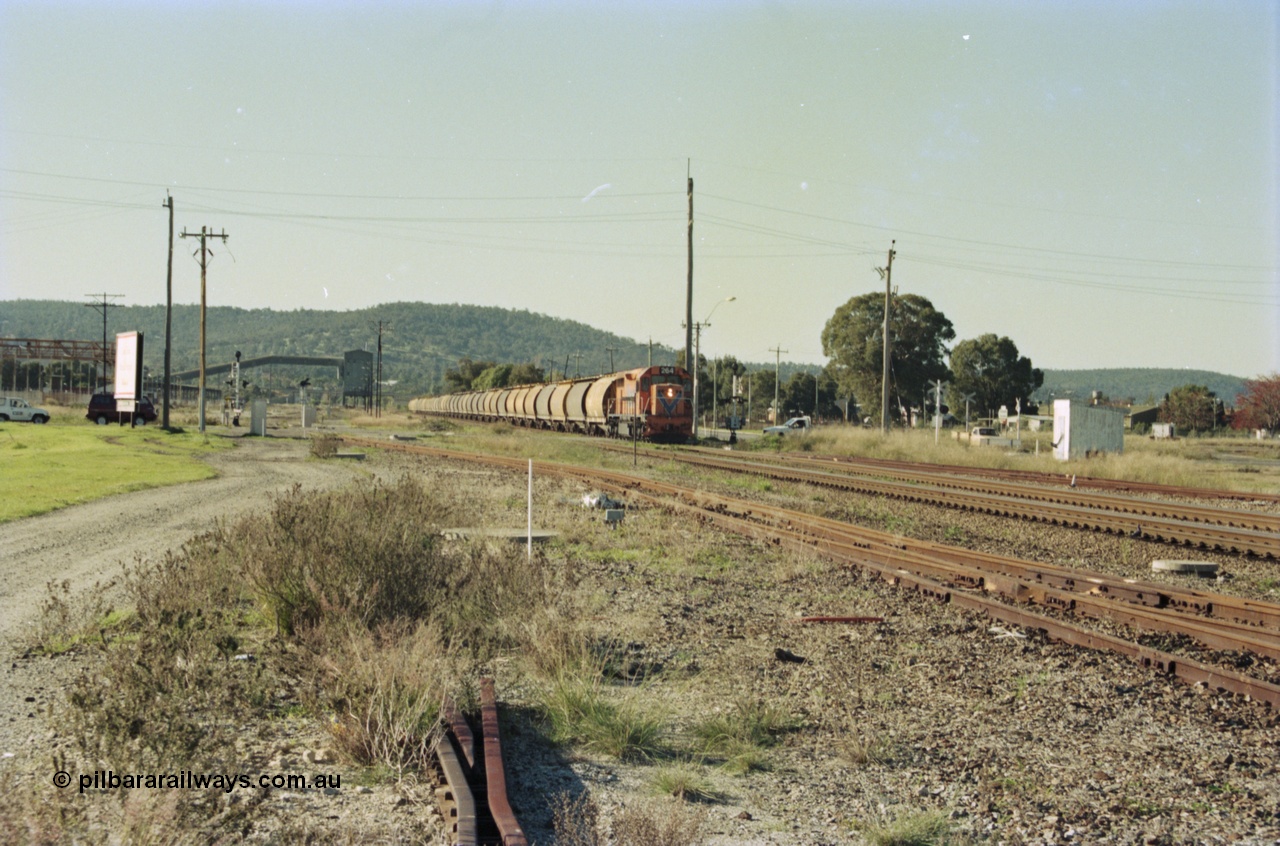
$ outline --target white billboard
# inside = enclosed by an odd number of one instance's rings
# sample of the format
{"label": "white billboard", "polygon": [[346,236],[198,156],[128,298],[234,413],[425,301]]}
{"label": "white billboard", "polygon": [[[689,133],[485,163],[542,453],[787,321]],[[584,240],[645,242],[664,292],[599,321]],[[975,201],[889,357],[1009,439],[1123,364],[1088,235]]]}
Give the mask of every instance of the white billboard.
{"label": "white billboard", "polygon": [[143,333],[135,332],[117,333],[116,340],[115,371],[114,376],[114,392],[118,412],[133,413],[136,402],[141,396],[142,386]]}

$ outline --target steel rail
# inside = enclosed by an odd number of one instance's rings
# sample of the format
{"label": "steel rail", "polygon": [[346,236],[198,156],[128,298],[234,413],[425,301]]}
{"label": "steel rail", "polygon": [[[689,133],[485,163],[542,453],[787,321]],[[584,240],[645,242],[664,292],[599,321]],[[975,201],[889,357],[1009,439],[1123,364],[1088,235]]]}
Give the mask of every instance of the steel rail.
{"label": "steel rail", "polygon": [[[1109,649],[1191,683],[1200,683],[1280,707],[1280,685],[1151,648],[1008,605],[1006,602],[964,590],[956,582],[960,579],[1011,601],[1022,602],[1045,596],[1019,580],[992,578],[978,570],[965,571],[954,564],[911,553],[900,542],[896,546],[822,530],[823,518],[714,495],[640,477],[606,470],[538,461],[533,464],[539,473],[580,479],[660,507],[678,511],[767,543],[816,551],[840,561],[878,573],[895,584],[905,584],[926,595],[981,612],[996,619],[1045,631],[1049,636],[1080,646]],[[528,467],[525,459],[347,438],[350,442],[386,449],[487,464],[522,472]],[[1201,622],[1178,629],[1178,624],[1194,618],[1175,609],[1160,621],[1187,635],[1208,634],[1233,649],[1247,648],[1240,641]],[[1069,600],[1047,606],[1062,611],[1074,611],[1081,597],[1072,595]],[[786,515],[786,521],[760,519],[770,512]],[[845,530],[882,535],[840,523]],[[928,574],[913,573],[904,563]]]}
{"label": "steel rail", "polygon": [[938,464],[865,457],[804,455],[787,454],[787,459],[800,458],[806,461],[822,463],[831,462],[868,468],[868,472],[895,469],[953,475],[986,477],[1052,487],[1081,488],[1188,498],[1280,503],[1280,494],[1167,485],[1156,483],[1119,480],[1071,474],[1044,473],[1039,471],[972,467],[960,465]]}
{"label": "steel rail", "polygon": [[740,473],[755,473],[778,479],[928,504],[1025,519],[1073,528],[1083,528],[1183,546],[1280,559],[1280,533],[1205,524],[1154,516],[1137,516],[1079,506],[1027,500],[1011,496],[952,490],[930,485],[885,481],[824,471],[807,470],[699,455],[679,457],[681,461],[698,466]]}
{"label": "steel rail", "polygon": [[805,534],[777,527],[768,527],[768,535],[760,533],[763,527],[737,516],[705,510],[696,505],[665,499],[621,487],[618,492],[644,499],[657,506],[688,513],[696,518],[714,523],[722,528],[794,548],[816,551],[847,565],[872,571],[891,584],[907,587],[942,603],[955,605],[1013,625],[1044,632],[1050,638],[1073,645],[1100,651],[1109,651],[1129,658],[1145,666],[1193,685],[1200,684],[1222,693],[1228,693],[1280,709],[1280,685],[1139,644],[1119,637],[1098,632],[1011,605],[989,597],[968,592],[867,555],[864,548],[851,542]]}
{"label": "steel rail", "polygon": [[1155,632],[1185,634],[1214,649],[1244,649],[1266,657],[1280,658],[1280,606],[1196,592],[1167,591],[1161,586],[1120,579],[1104,574],[1070,569],[901,538],[820,517],[752,503],[745,511],[735,505],[738,501],[699,493],[693,497],[674,495],[702,510],[757,522],[776,530],[787,530],[802,538],[833,540],[857,549],[883,566],[906,570],[946,585],[999,594],[1008,599],[1100,619],[1106,619]]}
{"label": "steel rail", "polygon": [[489,809],[497,826],[503,846],[527,846],[527,840],[509,804],[493,678],[481,678],[480,685],[485,773],[486,777]]}
{"label": "steel rail", "polygon": [[[834,469],[850,475],[877,476],[915,483],[1006,496],[1035,501],[1057,503],[1123,513],[1269,532],[1280,532],[1280,514],[1276,514],[1186,503],[1164,502],[1142,499],[1110,493],[1095,493],[1064,486],[1049,486],[1020,481],[986,481],[933,471],[927,468],[893,468],[801,456],[786,456],[788,465],[802,465],[828,472]],[[732,460],[741,460],[746,464],[770,470],[778,466],[777,462],[735,456]],[[726,459],[723,453],[710,454],[699,451],[698,455]]]}
{"label": "steel rail", "polygon": [[475,800],[465,770],[449,736],[445,734],[438,739],[434,748],[437,766],[437,780],[440,786],[436,787],[436,798],[446,822],[450,841],[453,846],[479,846],[478,823]]}
{"label": "steel rail", "polygon": [[[1170,608],[1184,613],[1216,618],[1229,622],[1280,631],[1280,604],[1150,582],[1079,568],[1073,568],[982,552],[894,535],[832,519],[753,502],[747,505],[752,519],[767,520],[772,525],[792,526],[798,516],[804,527],[818,527],[826,533],[838,533],[866,546],[886,550],[890,556],[917,552],[933,560],[944,561],[1026,581],[1032,586],[1039,585],[1075,592],[1095,594],[1126,602],[1160,608]],[[743,501],[717,497],[713,509],[732,512]],[[699,494],[705,503],[714,495]],[[981,587],[980,579],[968,586]],[[957,576],[962,583],[970,580]]]}

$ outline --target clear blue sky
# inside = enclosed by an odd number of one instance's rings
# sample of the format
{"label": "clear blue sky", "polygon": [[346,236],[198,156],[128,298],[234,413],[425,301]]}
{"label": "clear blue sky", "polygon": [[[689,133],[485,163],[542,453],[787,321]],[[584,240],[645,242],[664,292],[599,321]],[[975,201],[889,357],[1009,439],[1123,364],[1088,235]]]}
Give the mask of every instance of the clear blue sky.
{"label": "clear blue sky", "polygon": [[[836,307],[852,296],[883,289],[876,271],[896,238],[893,280],[901,292],[925,295],[954,322],[958,341],[990,332],[1009,336],[1040,368],[1190,367],[1250,377],[1280,369],[1280,283],[1277,276],[1277,4],[1270,2],[509,2],[336,3],[0,2],[0,299],[51,298],[85,302],[86,293],[122,294],[125,305],[164,302],[168,190],[174,198],[178,232],[207,226],[231,235],[209,267],[211,305],[346,310],[400,300],[507,306],[581,321],[631,337],[682,346],[686,271],[686,172],[695,178],[695,320],[714,312],[701,351],[764,362],[779,345],[793,361],[823,362],[819,333]],[[192,239],[176,241],[175,301],[198,302],[199,273]]]}

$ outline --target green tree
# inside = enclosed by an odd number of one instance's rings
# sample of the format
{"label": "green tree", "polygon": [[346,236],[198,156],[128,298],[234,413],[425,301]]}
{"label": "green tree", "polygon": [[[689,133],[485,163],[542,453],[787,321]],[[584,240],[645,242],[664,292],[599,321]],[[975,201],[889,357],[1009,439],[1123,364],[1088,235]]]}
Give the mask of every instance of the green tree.
{"label": "green tree", "polygon": [[544,369],[532,363],[513,365],[507,385],[524,385],[541,383],[546,381],[546,375]]}
{"label": "green tree", "polygon": [[981,414],[993,416],[998,408],[1004,404],[1012,414],[1019,399],[1024,409],[1030,405],[1029,396],[1044,383],[1044,372],[1033,367],[1030,359],[1020,355],[1015,343],[1009,338],[989,333],[975,339],[962,341],[956,344],[950,353],[951,369],[947,398],[952,414],[965,406],[965,395],[972,395],[971,407]]}
{"label": "green tree", "polygon": [[510,384],[513,366],[509,364],[501,364],[487,368],[474,379],[471,384],[471,389],[476,391],[504,387]]}
{"label": "green tree", "polygon": [[1184,432],[1198,432],[1209,431],[1220,422],[1222,407],[1212,391],[1202,385],[1189,384],[1171,390],[1159,405],[1158,416],[1161,422],[1173,423],[1177,430]]}
{"label": "green tree", "polygon": [[445,374],[446,389],[450,392],[454,392],[471,390],[474,382],[480,375],[498,364],[493,361],[474,361],[470,358],[464,357],[458,361],[458,367],[447,370]]}
{"label": "green tree", "polygon": [[[853,298],[838,308],[822,332],[823,352],[831,360],[832,372],[841,394],[856,396],[861,401],[863,413],[877,420],[880,416],[883,352],[884,295],[871,293]],[[892,297],[889,327],[891,344],[890,361],[890,406],[909,405],[912,399],[920,397],[929,382],[947,377],[948,369],[944,361],[946,343],[956,337],[952,323],[924,297],[909,294]]]}

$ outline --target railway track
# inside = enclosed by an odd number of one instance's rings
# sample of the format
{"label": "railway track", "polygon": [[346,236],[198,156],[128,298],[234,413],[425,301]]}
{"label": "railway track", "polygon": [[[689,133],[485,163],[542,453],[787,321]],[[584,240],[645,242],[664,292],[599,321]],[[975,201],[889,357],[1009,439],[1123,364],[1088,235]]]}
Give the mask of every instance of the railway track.
{"label": "railway track", "polygon": [[[1090,492],[1083,486],[1052,484],[1025,478],[1023,471],[1013,471],[1018,477],[964,478],[951,471],[936,470],[932,465],[885,467],[858,459],[819,458],[788,455],[783,461],[790,465],[826,470],[834,468],[852,475],[875,476],[914,483],[932,485],[1111,511],[1145,517],[1165,518],[1274,533],[1280,532],[1280,514],[1179,502],[1170,502],[1138,498],[1111,493]],[[1190,497],[1192,489],[1147,485],[1142,493],[1174,497]],[[1272,498],[1258,495],[1250,501],[1280,501],[1280,496]],[[1236,493],[1200,490],[1200,494]],[[710,454],[719,457],[725,454],[720,452]]]}
{"label": "railway track", "polygon": [[662,458],[711,469],[760,475],[768,478],[971,511],[1104,532],[1195,549],[1214,550],[1280,560],[1280,515],[1191,504],[1161,502],[1054,487],[1039,487],[1025,483],[967,479],[949,474],[915,470],[877,469],[865,472],[840,463],[788,459],[786,463],[697,451],[665,451]]}
{"label": "railway track", "polygon": [[[1186,636],[1206,648],[1273,661],[1280,659],[1280,605],[1043,564],[898,537],[815,516],[612,471],[535,461],[537,473],[577,479],[630,500],[673,510],[768,543],[815,551],[845,564],[859,568],[943,602],[974,610],[1006,623],[1044,631],[1049,636],[1071,644],[1112,651],[1190,683],[1203,685],[1280,707],[1280,685],[1208,663],[1145,646],[1137,641],[1080,626],[1066,619],[1073,616],[1103,621],[1156,634]],[[523,473],[527,460],[349,438],[348,443],[492,465]]]}
{"label": "railway track", "polygon": [[787,460],[798,460],[823,464],[834,463],[865,469],[869,472],[898,470],[913,471],[925,470],[932,473],[957,476],[983,477],[1053,488],[1075,488],[1190,499],[1280,503],[1280,494],[1223,490],[1120,480],[1067,474],[1054,474],[1035,471],[972,467],[960,465],[931,464],[862,457],[838,456],[820,456],[787,454]]}
{"label": "railway track", "polygon": [[481,735],[477,737],[464,717],[452,703],[447,703],[443,714],[447,731],[436,744],[436,797],[448,829],[451,846],[527,846],[527,840],[508,802],[493,679],[481,679]]}

